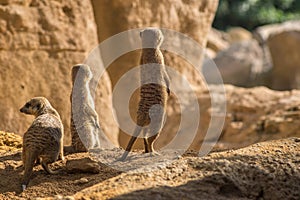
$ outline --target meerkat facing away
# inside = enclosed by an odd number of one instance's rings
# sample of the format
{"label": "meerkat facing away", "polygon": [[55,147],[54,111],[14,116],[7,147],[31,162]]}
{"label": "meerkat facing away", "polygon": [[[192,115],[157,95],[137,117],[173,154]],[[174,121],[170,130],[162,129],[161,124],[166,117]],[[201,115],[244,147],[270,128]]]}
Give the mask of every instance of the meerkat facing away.
{"label": "meerkat facing away", "polygon": [[[153,28],[148,28],[139,33],[142,41],[142,53],[140,61],[140,79],[141,83],[140,92],[140,99],[137,114],[137,125],[124,153],[120,159],[121,160],[125,160],[128,154],[141,131],[143,130],[144,134],[144,141],[145,153],[149,152],[152,154],[156,153],[153,148],[153,144],[157,137],[158,137],[162,127],[165,113],[168,95],[170,95],[170,91],[169,87],[170,81],[164,65],[164,58],[162,52],[160,51],[160,47],[163,41],[163,34],[159,29]],[[150,132],[150,136],[146,135]]]}
{"label": "meerkat facing away", "polygon": [[[70,152],[85,152],[91,149],[100,147],[99,134],[100,125],[99,124],[98,115],[95,109],[94,101],[90,92],[89,84],[92,78],[92,73],[89,66],[84,64],[79,64],[72,67],[72,82],[73,86],[72,93],[70,97],[71,105],[71,128],[72,144]],[[81,133],[80,137],[78,133]]]}
{"label": "meerkat facing away", "polygon": [[28,101],[20,110],[20,112],[31,115],[35,116],[33,123],[25,133],[23,137],[23,142],[22,159],[24,167],[24,175],[22,183],[22,189],[25,190],[29,182],[33,169],[34,165],[36,161],[40,161],[44,170],[51,174],[57,173],[56,171],[52,171],[47,165],[56,161],[60,155],[61,159],[64,160],[63,151],[63,125],[60,116],[56,110],[52,107],[50,103],[46,98],[42,97],[35,97]]}

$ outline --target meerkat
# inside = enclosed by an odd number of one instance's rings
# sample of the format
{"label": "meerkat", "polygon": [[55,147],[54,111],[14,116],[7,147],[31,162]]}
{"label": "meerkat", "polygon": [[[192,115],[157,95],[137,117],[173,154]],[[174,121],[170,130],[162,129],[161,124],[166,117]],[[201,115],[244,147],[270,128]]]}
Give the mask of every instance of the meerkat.
{"label": "meerkat", "polygon": [[91,149],[100,148],[99,133],[100,126],[99,124],[98,115],[95,109],[94,101],[90,92],[89,84],[92,78],[92,73],[89,66],[84,64],[79,64],[72,67],[72,82],[73,86],[72,93],[70,97],[71,105],[71,128],[72,144],[71,148],[69,148],[68,152],[85,152]]}
{"label": "meerkat", "polygon": [[28,101],[20,110],[20,112],[30,115],[34,115],[35,118],[32,124],[29,128],[25,133],[23,137],[23,141],[22,158],[24,169],[24,174],[22,184],[22,189],[25,190],[29,182],[34,166],[37,161],[42,163],[42,168],[50,174],[54,174],[58,171],[52,171],[47,165],[56,161],[60,155],[61,159],[64,160],[63,151],[63,125],[60,116],[47,99],[43,97],[35,97]]}
{"label": "meerkat", "polygon": [[[162,33],[159,29],[153,28],[148,28],[139,33],[142,41],[142,52],[140,62],[140,79],[141,83],[140,92],[140,100],[138,105],[137,118],[137,125],[124,153],[119,160],[124,161],[128,155],[139,134],[140,134],[143,129],[144,137],[144,141],[145,153],[157,154],[153,148],[153,144],[159,135],[163,124],[166,109],[167,99],[170,94],[170,90],[169,87],[170,81],[164,65],[164,58],[160,48],[164,38]],[[150,136],[146,135],[150,132]]]}

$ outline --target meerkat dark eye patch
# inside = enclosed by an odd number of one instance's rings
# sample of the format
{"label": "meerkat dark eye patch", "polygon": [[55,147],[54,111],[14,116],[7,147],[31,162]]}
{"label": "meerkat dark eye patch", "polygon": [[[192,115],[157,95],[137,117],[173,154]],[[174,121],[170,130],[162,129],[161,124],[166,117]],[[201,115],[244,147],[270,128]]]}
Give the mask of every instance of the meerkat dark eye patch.
{"label": "meerkat dark eye patch", "polygon": [[25,107],[29,108],[31,106],[30,103],[26,103],[25,106]]}
{"label": "meerkat dark eye patch", "polygon": [[41,106],[39,103],[36,107],[37,111],[38,110],[42,107]]}

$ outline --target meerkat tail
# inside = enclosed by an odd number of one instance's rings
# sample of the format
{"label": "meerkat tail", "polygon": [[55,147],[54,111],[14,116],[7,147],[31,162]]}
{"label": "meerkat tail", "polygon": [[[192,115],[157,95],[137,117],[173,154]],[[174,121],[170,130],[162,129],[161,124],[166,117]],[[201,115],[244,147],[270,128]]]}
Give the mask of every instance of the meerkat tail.
{"label": "meerkat tail", "polygon": [[37,154],[38,153],[34,152],[31,154],[28,150],[26,153],[25,151],[26,157],[26,159],[24,165],[24,174],[22,184],[22,190],[24,191],[26,188],[29,182],[33,169],[35,162],[37,158]]}
{"label": "meerkat tail", "polygon": [[148,146],[149,146],[147,138],[142,139],[144,140],[144,143],[145,153],[149,153],[149,149]]}
{"label": "meerkat tail", "polygon": [[148,149],[149,144],[148,143],[148,138],[147,140],[146,135],[148,132],[149,128],[148,127],[144,127],[143,130],[143,135],[144,139],[143,137],[144,143],[145,153],[149,153],[149,147]]}

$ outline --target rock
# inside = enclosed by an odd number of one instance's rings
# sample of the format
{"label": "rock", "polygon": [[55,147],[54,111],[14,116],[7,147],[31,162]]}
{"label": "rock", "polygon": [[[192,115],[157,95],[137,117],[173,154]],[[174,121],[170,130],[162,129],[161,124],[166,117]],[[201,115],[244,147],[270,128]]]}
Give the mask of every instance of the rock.
{"label": "rock", "polygon": [[229,37],[229,41],[232,43],[246,41],[248,41],[252,39],[252,33],[245,29],[241,27],[234,27],[230,28],[227,32],[229,36],[227,37]]}
{"label": "rock", "polygon": [[[215,0],[191,1],[179,0],[166,0],[162,2],[158,0],[149,0],[141,2],[137,0],[131,1],[116,0],[113,3],[109,1],[102,1],[92,0],[98,31],[98,37],[100,42],[112,36],[128,29],[149,27],[150,26],[168,28],[185,34],[195,40],[203,49],[206,45],[206,39],[219,1]],[[187,78],[191,85],[198,91],[204,88],[203,79],[191,65],[181,57],[170,52],[164,52],[165,60],[166,65],[174,69]],[[134,51],[123,55],[112,63],[109,67],[108,72],[112,81],[113,88],[117,84],[118,80],[128,71],[139,64],[140,51]],[[127,124],[131,122],[130,116],[126,115],[129,106],[130,114],[134,120],[137,108],[137,93],[135,93],[130,101],[130,105],[124,104],[124,100],[122,106],[116,107],[116,113],[119,123]],[[119,142],[122,147],[127,145],[129,137],[122,129],[119,135]],[[116,51],[112,48],[102,53],[104,64],[108,64],[108,57]],[[178,87],[184,92],[186,88],[182,86],[183,76],[178,79],[174,80],[173,88]],[[122,47],[132,46],[131,42],[126,36],[126,40],[122,41]],[[202,54],[198,54],[193,57],[200,64],[202,59]],[[120,96],[125,95],[129,92],[125,89]],[[114,99],[114,105],[120,104],[117,99]],[[136,146],[141,147],[142,142],[138,142]],[[136,72],[135,78],[138,82],[138,76]],[[124,85],[130,84],[128,80]],[[175,44],[173,39],[168,39]],[[192,48],[184,48],[187,49],[192,51]],[[134,38],[135,41],[140,38]],[[178,43],[178,45],[186,45]],[[172,118],[168,119],[172,121]]]}
{"label": "rock", "polygon": [[[75,199],[89,198],[114,199],[149,199],[155,197],[163,199],[183,199],[187,197],[190,199],[216,199],[300,199],[300,185],[298,184],[300,179],[300,169],[298,165],[299,158],[300,143],[296,143],[295,140],[300,138],[289,138],[256,144],[242,149],[213,153],[204,157],[186,157],[178,160],[172,163],[166,168],[144,173],[124,173],[78,192],[74,195]],[[172,178],[169,177],[171,173]]]}
{"label": "rock", "polygon": [[300,22],[299,20],[296,20],[292,21],[288,21],[278,24],[272,24],[259,27],[255,30],[254,35],[257,40],[263,42],[267,42],[269,38],[273,36],[287,31],[287,32],[294,31],[300,31]]}
{"label": "rock", "polygon": [[[300,99],[300,91],[296,90],[292,92],[283,92],[271,90],[265,87],[245,88],[241,88],[229,85],[225,85],[226,95],[226,108],[225,123],[222,127],[222,132],[220,136],[208,135],[211,141],[219,141],[215,147],[216,150],[238,148],[253,144],[257,142],[290,137],[300,137],[300,133],[298,130],[299,118],[300,114],[298,110]],[[211,119],[212,106],[211,105],[211,95],[219,95],[220,86],[210,86],[210,93],[203,91],[198,94],[198,100],[200,107],[200,115],[199,126],[195,135],[188,149],[190,150],[199,151],[207,132]],[[177,137],[183,136],[182,141],[187,142],[186,138],[191,134],[192,128],[188,126],[181,128],[184,132],[178,132],[181,116],[181,110],[173,109],[173,112],[168,112],[168,118],[170,114],[174,123],[166,123],[163,129],[170,130],[162,133],[154,145],[158,149],[167,146],[177,133]],[[185,102],[184,107],[186,109],[192,108],[192,103]],[[170,105],[176,105],[172,101]],[[208,139],[206,144],[210,145]]]}
{"label": "rock", "polygon": [[278,34],[273,36],[269,38],[268,43],[270,50],[273,62],[273,68],[271,74],[271,88],[277,90],[283,90],[300,89],[300,69],[299,71],[300,65],[300,48],[298,44],[300,43],[300,30],[298,31],[289,31]]}
{"label": "rock", "polygon": [[[249,40],[233,43],[229,48],[219,52],[213,60],[222,76],[223,80],[225,84],[232,84],[238,86],[247,87],[252,86],[257,83],[257,77],[261,75],[265,71],[264,66],[265,63],[262,49],[256,40]],[[203,65],[203,73],[206,79],[211,83],[216,83],[215,78],[216,74],[211,70],[211,63],[207,61]]]}
{"label": "rock", "polygon": [[212,28],[209,33],[208,36],[207,40],[206,53],[207,53],[209,58],[211,58],[211,59],[215,57],[219,51],[222,51],[228,48],[229,46],[229,37],[227,33]]}
{"label": "rock", "polygon": [[84,184],[89,182],[87,178],[82,178],[73,182],[75,183],[73,184]]}
{"label": "rock", "polygon": [[[34,96],[44,96],[50,101],[60,114],[65,128],[65,144],[70,143],[69,131],[70,115],[71,72],[71,67],[75,64],[83,62],[88,52],[97,45],[98,40],[96,27],[93,16],[93,11],[90,2],[74,1],[44,1],[28,0],[24,1],[14,0],[2,0],[0,3],[0,46],[1,52],[0,57],[1,67],[0,78],[1,76],[0,88],[1,92],[0,97],[0,112],[2,113],[0,117],[0,130],[8,130],[19,134],[23,134],[32,122],[32,118],[19,113],[19,109],[26,101]],[[112,114],[111,91],[110,79],[106,73],[100,81],[96,96],[96,107],[100,117],[100,123],[107,134],[112,138],[116,137],[117,130],[114,125]]]}
{"label": "rock", "polygon": [[242,147],[261,141],[291,137],[300,137],[300,133],[297,128],[298,126],[300,114],[298,110],[299,109],[300,91],[286,92],[273,91],[264,87],[259,87],[250,89],[234,88],[231,86],[226,86],[227,96],[227,118],[222,135],[219,140],[220,143],[225,143],[226,148],[235,148]]}
{"label": "rock", "polygon": [[77,159],[67,160],[66,164],[66,168],[69,174],[70,173],[92,173],[96,174],[100,172],[100,167],[98,163],[90,158],[84,158],[82,159]]}
{"label": "rock", "polygon": [[13,4],[25,5],[27,6],[31,4],[32,0],[0,0],[0,5],[4,5]]}
{"label": "rock", "polygon": [[279,24],[270,25],[259,27],[256,31],[256,37],[261,41],[267,45],[270,51],[273,63],[273,68],[270,73],[270,79],[268,86],[273,89],[278,90],[283,90],[300,89],[300,81],[299,83],[300,75],[299,67],[300,65],[300,48],[298,44],[300,43],[300,20],[297,21],[290,21]]}
{"label": "rock", "polygon": [[22,137],[13,133],[9,133],[1,131],[0,132],[0,150],[1,154],[3,152],[14,150],[20,149],[22,146]]}
{"label": "rock", "polygon": [[[53,199],[54,200],[75,200],[75,198],[71,196],[56,195],[55,195]],[[49,199],[51,198],[37,198],[37,200],[42,200],[43,199],[44,200]]]}

